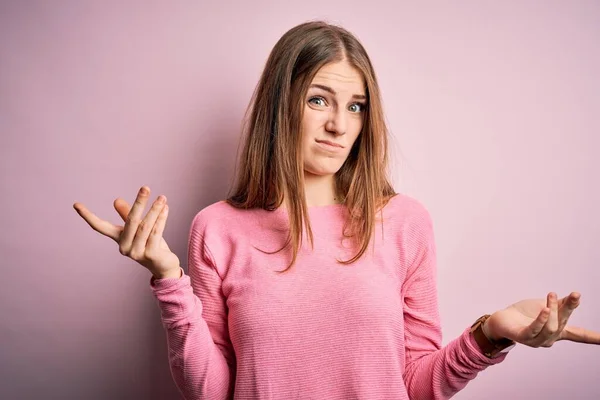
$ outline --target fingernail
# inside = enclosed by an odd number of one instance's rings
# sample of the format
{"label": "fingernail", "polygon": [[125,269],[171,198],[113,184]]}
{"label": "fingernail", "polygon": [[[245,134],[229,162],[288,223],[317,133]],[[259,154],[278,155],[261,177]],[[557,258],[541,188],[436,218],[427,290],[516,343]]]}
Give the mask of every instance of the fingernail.
{"label": "fingernail", "polygon": [[158,203],[160,204],[164,203],[166,199],[165,200],[165,196],[161,195],[158,198]]}
{"label": "fingernail", "polygon": [[140,193],[144,195],[148,194],[148,188],[145,186],[144,186],[140,188]]}

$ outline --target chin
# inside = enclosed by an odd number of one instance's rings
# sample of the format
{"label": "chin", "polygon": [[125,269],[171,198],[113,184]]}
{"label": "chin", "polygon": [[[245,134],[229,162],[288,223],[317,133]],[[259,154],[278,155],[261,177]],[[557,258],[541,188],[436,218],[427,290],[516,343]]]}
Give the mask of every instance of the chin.
{"label": "chin", "polygon": [[329,158],[324,160],[308,160],[314,162],[309,162],[304,164],[304,169],[306,173],[316,176],[328,176],[335,175],[341,168],[345,160],[337,159],[333,159]]}
{"label": "chin", "polygon": [[315,176],[322,176],[320,177],[328,176],[332,176],[336,174],[339,170],[341,166],[337,168],[305,168],[305,173]]}
{"label": "chin", "polygon": [[310,176],[317,177],[328,177],[333,176],[335,175],[337,171],[329,172],[321,172],[315,173],[311,171],[305,171],[305,174]]}

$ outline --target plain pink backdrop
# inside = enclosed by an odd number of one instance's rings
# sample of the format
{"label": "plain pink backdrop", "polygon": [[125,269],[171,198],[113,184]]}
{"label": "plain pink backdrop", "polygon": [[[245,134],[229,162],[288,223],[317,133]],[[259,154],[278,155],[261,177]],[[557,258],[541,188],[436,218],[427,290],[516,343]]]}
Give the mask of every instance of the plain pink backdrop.
{"label": "plain pink backdrop", "polygon": [[[231,179],[243,113],[271,48],[286,30],[306,20],[320,18],[346,26],[363,41],[376,67],[392,132],[392,164],[397,189],[423,201],[435,220],[439,257],[439,293],[445,343],[455,337],[476,318],[527,297],[543,297],[549,291],[581,291],[583,303],[571,321],[599,331],[600,158],[600,3],[595,1],[464,1],[460,2],[336,1],[271,2],[143,1],[4,1],[0,4],[0,155],[2,194],[0,245],[3,284],[0,293],[0,397],[4,399],[60,398],[65,399],[155,399],[178,398],[168,370],[165,337],[149,287],[149,272],[119,254],[116,243],[92,231],[71,207],[81,201],[101,217],[120,222],[111,204],[118,195],[132,202],[141,184],[166,195],[172,208],[165,238],[186,265],[187,233],[194,214],[208,204],[225,197]],[[488,369],[455,398],[459,399],[600,399],[600,348],[561,342],[550,349],[516,348],[502,365]]]}

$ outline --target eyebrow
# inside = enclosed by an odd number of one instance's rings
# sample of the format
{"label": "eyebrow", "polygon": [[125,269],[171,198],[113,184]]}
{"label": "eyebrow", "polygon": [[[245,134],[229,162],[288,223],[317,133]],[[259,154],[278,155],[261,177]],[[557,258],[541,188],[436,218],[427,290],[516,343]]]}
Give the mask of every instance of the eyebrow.
{"label": "eyebrow", "polygon": [[[325,85],[317,84],[311,84],[310,87],[317,88],[324,90],[334,95],[336,95],[336,92],[331,88]],[[366,100],[366,96],[364,95],[358,94],[354,94],[352,97],[352,98],[357,99]]]}

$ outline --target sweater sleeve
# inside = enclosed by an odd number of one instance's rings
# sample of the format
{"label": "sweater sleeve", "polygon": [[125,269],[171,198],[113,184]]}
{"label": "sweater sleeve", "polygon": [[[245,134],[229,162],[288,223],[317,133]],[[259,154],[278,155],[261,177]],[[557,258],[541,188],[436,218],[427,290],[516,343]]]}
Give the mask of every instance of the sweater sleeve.
{"label": "sweater sleeve", "polygon": [[502,362],[506,356],[505,353],[491,360],[480,352],[470,332],[470,328],[466,328],[459,337],[442,347],[442,336],[438,305],[436,275],[436,249],[431,218],[427,211],[418,218],[419,222],[410,231],[417,249],[416,256],[409,268],[402,289],[405,325],[405,367],[404,378],[410,399],[448,399],[464,388],[478,373],[489,366]]}
{"label": "sweater sleeve", "polygon": [[160,306],[162,323],[166,331],[170,369],[174,380],[184,399],[229,399],[233,397],[233,387],[235,380],[235,356],[228,334],[226,301],[221,289],[222,281],[213,263],[208,250],[202,238],[201,225],[197,216],[193,221],[189,236],[188,247],[188,268],[189,276],[184,274],[178,279],[152,279],[150,284]]}

